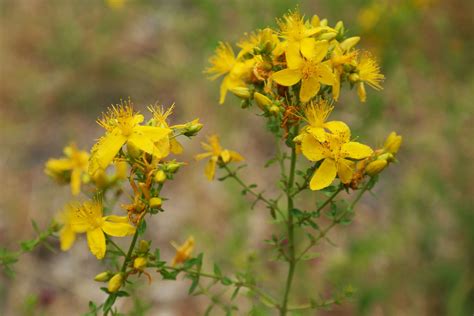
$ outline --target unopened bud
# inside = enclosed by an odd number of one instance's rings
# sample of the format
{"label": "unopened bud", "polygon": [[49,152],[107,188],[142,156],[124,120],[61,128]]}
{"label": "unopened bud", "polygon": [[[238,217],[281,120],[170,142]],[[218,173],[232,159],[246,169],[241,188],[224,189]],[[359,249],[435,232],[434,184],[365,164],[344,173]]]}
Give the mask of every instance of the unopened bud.
{"label": "unopened bud", "polygon": [[163,183],[167,178],[166,173],[164,171],[160,169],[161,170],[159,170],[155,173],[154,180],[158,183]]}
{"label": "unopened bud", "polygon": [[334,27],[337,32],[340,32],[344,30],[344,26],[343,21],[338,21],[335,26],[336,27]]}
{"label": "unopened bud", "polygon": [[116,161],[115,165],[116,173],[116,177],[119,179],[123,179],[127,178],[127,174],[128,168],[127,162],[123,160],[118,160],[120,161]]}
{"label": "unopened bud", "polygon": [[269,107],[272,106],[272,101],[266,96],[260,93],[256,92],[254,94],[254,98],[257,104],[261,110],[264,110]]}
{"label": "unopened bud", "polygon": [[311,25],[314,27],[319,27],[320,25],[320,17],[319,19],[318,15],[313,15],[312,19],[311,20]]}
{"label": "unopened bud", "polygon": [[140,240],[140,242],[138,248],[139,252],[144,253],[148,252],[150,248],[150,242],[145,240]]}
{"label": "unopened bud", "polygon": [[112,293],[114,293],[118,291],[122,285],[123,280],[123,276],[122,273],[117,273],[109,280],[108,287],[108,291]]}
{"label": "unopened bud", "polygon": [[365,170],[368,175],[372,176],[376,175],[386,168],[386,167],[388,164],[387,160],[375,160],[368,164]]}
{"label": "unopened bud", "polygon": [[396,134],[396,132],[391,132],[387,138],[385,142],[384,147],[385,151],[390,153],[392,154],[396,154],[398,151],[401,145],[402,141],[402,136]]}
{"label": "unopened bud", "polygon": [[139,158],[141,154],[140,149],[131,142],[127,142],[127,151],[128,155],[132,157],[133,158]]}
{"label": "unopened bud", "polygon": [[351,73],[349,76],[349,80],[353,83],[355,83],[359,81],[360,79],[359,75],[356,73]]}
{"label": "unopened bud", "polygon": [[146,267],[147,263],[147,259],[144,257],[139,257],[135,258],[133,265],[134,268],[138,270],[141,270]]}
{"label": "unopened bud", "polygon": [[280,108],[278,106],[274,105],[272,105],[269,110],[272,113],[276,115],[277,114],[280,112]]}
{"label": "unopened bud", "polygon": [[184,129],[183,134],[184,135],[190,137],[197,135],[198,132],[203,128],[203,124],[199,123],[199,120],[197,119],[191,122],[187,123]]}
{"label": "unopened bud", "polygon": [[341,42],[340,46],[342,50],[347,51],[354,47],[360,40],[360,37],[356,36],[354,37],[352,37],[348,38],[342,42]]}
{"label": "unopened bud", "polygon": [[149,204],[151,208],[157,208],[161,207],[162,203],[162,199],[158,197],[154,197],[149,200]]}
{"label": "unopened bud", "polygon": [[297,144],[301,144],[304,135],[303,134],[299,134],[299,135],[293,138],[293,142]]}
{"label": "unopened bud", "polygon": [[324,19],[320,21],[320,26],[327,26],[328,24],[328,20],[326,19]]}
{"label": "unopened bud", "polygon": [[229,89],[233,94],[243,99],[249,99],[250,97],[250,91],[248,88],[244,87],[235,87],[230,89]]}
{"label": "unopened bud", "polygon": [[322,34],[318,36],[318,40],[325,40],[329,41],[333,39],[337,36],[337,33],[332,31],[327,31],[329,32],[322,33]]}
{"label": "unopened bud", "polygon": [[110,271],[106,271],[98,274],[94,277],[94,280],[98,282],[105,282],[110,280],[113,275]]}
{"label": "unopened bud", "polygon": [[177,172],[179,168],[183,165],[183,163],[175,162],[170,162],[164,165],[165,170],[171,173],[173,173]]}

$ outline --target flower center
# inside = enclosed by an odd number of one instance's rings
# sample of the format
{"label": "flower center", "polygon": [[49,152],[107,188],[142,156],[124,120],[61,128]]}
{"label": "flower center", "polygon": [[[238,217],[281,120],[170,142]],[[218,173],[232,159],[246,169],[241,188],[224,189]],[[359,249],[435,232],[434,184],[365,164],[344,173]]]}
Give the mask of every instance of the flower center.
{"label": "flower center", "polygon": [[313,77],[318,73],[319,65],[319,64],[314,62],[310,60],[305,60],[302,66],[301,70],[303,79],[307,79],[311,77]]}

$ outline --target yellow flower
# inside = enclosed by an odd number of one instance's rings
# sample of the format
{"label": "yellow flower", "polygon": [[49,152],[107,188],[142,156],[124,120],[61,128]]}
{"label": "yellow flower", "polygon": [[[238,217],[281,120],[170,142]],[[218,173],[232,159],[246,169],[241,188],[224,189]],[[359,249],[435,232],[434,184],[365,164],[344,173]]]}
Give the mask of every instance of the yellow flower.
{"label": "yellow flower", "polygon": [[252,55],[261,53],[263,51],[270,52],[277,56],[282,54],[283,52],[280,41],[277,36],[273,30],[269,28],[262,29],[264,30],[259,30],[255,33],[245,33],[243,38],[236,45],[241,49],[237,57],[238,59],[248,54]]}
{"label": "yellow flower", "polygon": [[334,121],[326,122],[327,119],[334,107],[325,100],[323,99],[316,102],[311,101],[310,103],[306,105],[305,112],[305,120],[307,121],[308,125],[303,128],[301,132],[297,137],[301,140],[304,136],[304,134],[308,134],[312,135],[315,139],[321,142],[325,141],[327,132],[334,130],[336,131],[345,128],[345,123],[338,121]]}
{"label": "yellow flower", "polygon": [[331,68],[331,61],[322,62],[328,51],[328,41],[317,41],[310,38],[301,44],[301,55],[299,49],[294,46],[288,46],[286,53],[287,68],[274,73],[272,77],[274,81],[283,86],[292,86],[301,81],[301,86],[299,95],[302,102],[307,102],[319,92],[321,84],[334,85],[336,80]]}
{"label": "yellow flower", "polygon": [[107,216],[103,216],[103,207],[101,203],[97,201],[88,201],[80,205],[76,204],[73,209],[70,223],[73,231],[77,233],[87,233],[87,241],[91,251],[98,259],[102,259],[105,255],[106,251],[106,242],[104,233],[111,236],[120,237],[135,234],[135,227],[130,224],[127,216],[117,216],[113,215]]}
{"label": "yellow flower", "polygon": [[237,152],[225,149],[222,148],[219,142],[219,137],[216,135],[212,135],[208,137],[208,143],[201,142],[201,144],[204,150],[208,151],[197,155],[195,157],[196,160],[201,160],[210,157],[210,159],[205,169],[205,174],[209,180],[213,180],[215,175],[216,166],[219,161],[226,164],[232,161],[241,161],[245,159]]}
{"label": "yellow flower", "polygon": [[154,144],[167,137],[171,130],[167,128],[148,126],[141,126],[140,124],[145,118],[141,115],[133,111],[131,100],[120,105],[113,106],[109,110],[98,123],[106,130],[106,134],[98,140],[92,149],[91,154],[89,168],[89,172],[92,176],[99,170],[105,170],[125,143],[130,144],[138,149],[162,159],[166,156],[168,148],[162,146],[158,147]]}
{"label": "yellow flower", "polygon": [[64,148],[64,153],[66,157],[58,159],[49,159],[46,164],[45,169],[45,173],[55,179],[61,180],[65,173],[70,174],[70,179],[71,191],[73,195],[79,195],[81,188],[82,177],[86,174],[88,167],[88,163],[89,155],[87,152],[78,150],[75,144],[71,144]]}
{"label": "yellow flower", "polygon": [[74,243],[76,239],[76,233],[73,229],[71,224],[73,217],[75,209],[80,207],[80,202],[70,202],[64,207],[63,211],[58,214],[58,221],[62,226],[59,232],[60,248],[62,251],[66,251],[70,249]]}
{"label": "yellow flower", "polygon": [[[152,125],[158,127],[168,129],[176,127],[174,126],[169,126],[167,122],[168,117],[173,113],[174,105],[173,103],[169,108],[165,111],[163,107],[155,106],[149,106],[148,109],[153,115]],[[167,156],[170,151],[174,154],[181,154],[183,151],[183,147],[176,139],[171,133],[168,137],[164,137],[157,143],[155,145],[160,148],[164,148],[163,156]]]}
{"label": "yellow flower", "polygon": [[191,254],[194,248],[195,242],[194,238],[195,237],[191,236],[180,246],[176,245],[177,244],[172,243],[173,246],[176,250],[176,254],[172,261],[172,266],[179,264],[184,262],[191,257]]}
{"label": "yellow flower", "polygon": [[218,47],[216,48],[215,55],[209,59],[211,66],[206,69],[205,73],[211,75],[209,79],[214,80],[221,76],[225,76],[220,87],[220,98],[219,103],[223,105],[227,92],[228,91],[236,90],[238,88],[246,88],[245,84],[245,80],[250,74],[255,62],[253,58],[245,61],[241,61],[237,59],[231,46],[227,43],[220,42]]}
{"label": "yellow flower", "polygon": [[327,133],[325,142],[320,142],[310,134],[306,134],[303,138],[301,148],[304,156],[311,161],[318,161],[323,160],[321,164],[312,177],[310,184],[310,190],[319,190],[329,186],[338,174],[342,183],[349,183],[352,178],[354,166],[354,162],[349,159],[363,159],[369,156],[373,153],[372,149],[366,145],[356,142],[351,142],[350,139],[351,134],[348,126],[344,124],[339,124],[338,128],[331,131],[332,133]]}
{"label": "yellow flower", "polygon": [[109,8],[116,10],[122,9],[123,8],[125,4],[125,0],[106,0],[106,3]]}
{"label": "yellow flower", "polygon": [[366,99],[366,94],[364,82],[370,86],[376,90],[382,90],[381,82],[385,79],[384,75],[380,73],[380,68],[376,61],[366,52],[363,52],[360,57],[357,64],[358,78],[359,82],[358,83],[357,89],[360,101],[365,103]]}

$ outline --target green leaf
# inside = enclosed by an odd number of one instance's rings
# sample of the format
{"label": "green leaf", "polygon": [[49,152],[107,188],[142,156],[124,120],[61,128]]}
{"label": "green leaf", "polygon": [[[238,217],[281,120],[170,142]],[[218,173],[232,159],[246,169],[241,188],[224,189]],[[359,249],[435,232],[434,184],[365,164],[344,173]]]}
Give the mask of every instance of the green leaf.
{"label": "green leaf", "polygon": [[240,287],[236,287],[232,294],[231,299],[232,300],[234,300],[237,296],[240,290]]}
{"label": "green leaf", "polygon": [[38,242],[35,238],[34,240],[29,240],[21,242],[20,247],[21,245],[21,249],[25,252],[29,252],[31,251],[37,246]]}
{"label": "green leaf", "polygon": [[232,284],[232,280],[227,277],[223,277],[221,280],[221,282],[222,284],[227,286]]}
{"label": "green leaf", "polygon": [[320,257],[321,254],[317,252],[313,252],[311,253],[307,253],[301,257],[301,260],[305,261],[314,259]]}
{"label": "green leaf", "polygon": [[110,311],[111,308],[115,302],[117,297],[115,294],[110,294],[106,301],[104,302],[103,309],[104,313]]}
{"label": "green leaf", "polygon": [[147,228],[147,224],[145,220],[143,219],[140,223],[140,224],[137,229],[138,233],[139,236],[140,234],[140,236],[144,234]]}
{"label": "green leaf", "polygon": [[220,268],[219,267],[215,262],[214,265],[213,270],[215,275],[219,277],[222,277],[222,273]]}

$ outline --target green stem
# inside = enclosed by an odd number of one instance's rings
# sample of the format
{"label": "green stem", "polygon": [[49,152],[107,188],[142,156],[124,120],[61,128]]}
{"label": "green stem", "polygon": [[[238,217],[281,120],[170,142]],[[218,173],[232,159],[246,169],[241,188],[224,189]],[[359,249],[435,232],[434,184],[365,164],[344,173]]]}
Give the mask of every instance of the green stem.
{"label": "green stem", "polygon": [[288,218],[287,220],[288,242],[288,261],[289,265],[286,283],[283,300],[280,309],[280,316],[286,316],[288,309],[288,302],[294,275],[296,265],[294,237],[294,223],[292,211],[293,209],[293,198],[292,191],[294,183],[295,174],[296,158],[296,150],[294,146],[291,149],[291,158],[289,176],[286,190],[287,196],[287,214]]}
{"label": "green stem", "polygon": [[232,178],[239,184],[243,187],[245,191],[253,195],[256,199],[261,201],[265,203],[269,208],[274,210],[277,211],[283,218],[283,215],[276,202],[273,202],[269,200],[262,196],[262,193],[258,193],[253,190],[246,184],[243,181],[236,173],[236,172],[231,170],[226,164],[222,167],[228,172],[228,176]]}
{"label": "green stem", "polygon": [[123,257],[126,257],[127,255],[111,238],[106,235],[105,235],[108,242],[112,245],[113,245],[116,250],[120,252]]}

